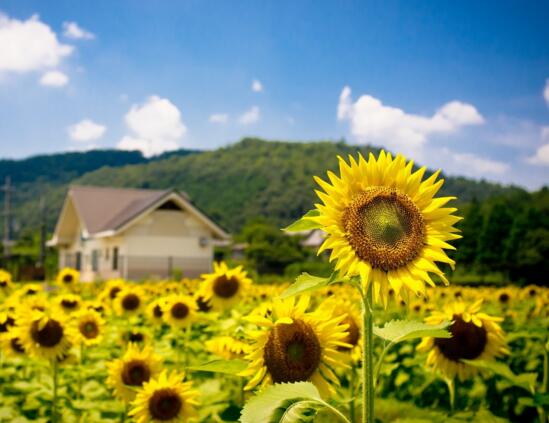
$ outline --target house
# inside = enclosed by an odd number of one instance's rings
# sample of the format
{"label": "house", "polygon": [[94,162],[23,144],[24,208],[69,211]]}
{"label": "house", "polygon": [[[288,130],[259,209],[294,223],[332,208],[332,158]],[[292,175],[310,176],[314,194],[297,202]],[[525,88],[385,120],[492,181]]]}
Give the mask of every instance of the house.
{"label": "house", "polygon": [[186,194],[173,190],[155,190],[111,188],[88,186],[71,186],[68,191],[52,239],[47,243],[59,250],[59,267],[73,267],[81,271],[81,281],[89,281],[114,278],[140,279],[147,278],[168,278],[175,269],[182,271],[185,276],[194,277],[211,270],[214,245],[219,242],[226,242],[230,239],[229,234],[193,205]]}

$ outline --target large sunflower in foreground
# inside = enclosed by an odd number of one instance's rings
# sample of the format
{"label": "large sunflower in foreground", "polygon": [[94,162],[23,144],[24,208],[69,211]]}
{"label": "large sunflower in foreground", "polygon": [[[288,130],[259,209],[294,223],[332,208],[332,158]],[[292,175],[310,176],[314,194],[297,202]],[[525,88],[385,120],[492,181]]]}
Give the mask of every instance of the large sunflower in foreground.
{"label": "large sunflower in foreground", "polygon": [[360,276],[365,287],[372,281],[376,299],[386,302],[389,286],[399,295],[407,298],[409,293],[424,294],[425,282],[434,285],[429,273],[437,274],[447,285],[447,280],[435,262],[449,263],[453,268],[454,263],[443,250],[454,248],[447,242],[460,237],[453,225],[462,218],[453,215],[456,209],[443,206],[455,197],[433,198],[444,182],[438,179],[439,171],[422,181],[425,171],[425,166],[413,173],[413,161],[408,162],[401,154],[394,157],[382,151],[377,159],[371,153],[367,162],[360,153],[357,160],[350,155],[348,164],[340,156],[339,161],[340,177],[328,171],[329,183],[315,176],[316,181],[324,191],[316,191],[323,204],[315,204],[319,215],[308,218],[320,224],[327,236],[319,251],[331,250],[330,261],[336,261],[335,269],[346,276]]}
{"label": "large sunflower in foreground", "polygon": [[66,318],[60,313],[49,313],[38,310],[29,310],[26,312],[20,309],[16,321],[17,327],[15,333],[24,349],[33,357],[49,359],[59,358],[66,354],[70,348],[72,343],[72,338],[68,330]]}
{"label": "large sunflower in foreground", "polygon": [[107,363],[108,371],[107,385],[113,389],[116,397],[121,400],[128,402],[134,400],[136,393],[136,388],[142,387],[144,383],[148,381],[159,373],[161,368],[161,358],[155,354],[151,348],[147,347],[141,349],[136,345],[130,343],[127,350],[122,358]]}
{"label": "large sunflower in foreground", "polygon": [[296,304],[293,298],[274,301],[271,316],[253,315],[245,319],[263,328],[259,330],[250,331],[248,335],[256,341],[250,348],[246,358],[249,362],[248,367],[239,375],[251,378],[244,389],[249,390],[259,385],[263,386],[273,383],[311,381],[325,398],[335,393],[332,384],[339,385],[339,380],[331,368],[345,367],[345,356],[341,351],[337,351],[338,347],[351,347],[343,341],[347,336],[347,325],[341,324],[345,314],[333,319],[330,313],[320,312],[308,313],[309,296],[302,296]]}
{"label": "large sunflower in foreground", "polygon": [[197,399],[199,393],[192,389],[192,382],[183,382],[184,378],[183,374],[175,372],[169,374],[164,369],[157,379],[152,379],[144,384],[132,404],[132,408],[128,414],[134,417],[137,423],[161,422],[178,423],[182,423],[198,416],[195,408],[198,404]]}
{"label": "large sunflower in foreground", "polygon": [[214,273],[202,275],[203,281],[199,291],[199,295],[203,302],[210,303],[213,308],[219,310],[226,309],[238,303],[248,289],[251,284],[251,279],[248,278],[247,273],[240,265],[234,268],[229,268],[225,262],[214,263]]}
{"label": "large sunflower in foreground", "polygon": [[79,281],[80,276],[80,272],[75,269],[66,267],[62,269],[58,274],[56,280],[57,284],[61,287],[67,288],[71,290],[75,288]]}
{"label": "large sunflower in foreground", "polygon": [[504,333],[498,323],[504,319],[490,316],[479,311],[483,300],[480,300],[469,306],[462,302],[456,302],[446,306],[444,311],[436,311],[424,320],[430,324],[439,324],[445,321],[453,321],[449,328],[452,338],[424,338],[416,349],[421,352],[429,352],[426,364],[449,378],[459,377],[460,381],[477,374],[477,368],[469,365],[460,360],[490,360],[508,353],[504,339]]}

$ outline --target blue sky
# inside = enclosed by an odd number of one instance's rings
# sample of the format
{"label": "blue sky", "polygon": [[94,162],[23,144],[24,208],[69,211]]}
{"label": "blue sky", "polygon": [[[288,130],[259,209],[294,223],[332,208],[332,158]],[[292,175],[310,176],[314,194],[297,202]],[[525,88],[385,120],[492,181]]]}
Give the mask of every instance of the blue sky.
{"label": "blue sky", "polygon": [[149,155],[178,147],[208,149],[232,143],[247,135],[286,140],[346,139],[350,143],[379,145],[408,155],[420,163],[443,168],[446,172],[537,188],[549,182],[549,2],[449,2],[431,1],[372,2],[268,1],[210,2],[96,1],[92,2],[3,0],[0,5],[0,157],[25,157],[33,154],[102,147],[117,148],[139,148]]}

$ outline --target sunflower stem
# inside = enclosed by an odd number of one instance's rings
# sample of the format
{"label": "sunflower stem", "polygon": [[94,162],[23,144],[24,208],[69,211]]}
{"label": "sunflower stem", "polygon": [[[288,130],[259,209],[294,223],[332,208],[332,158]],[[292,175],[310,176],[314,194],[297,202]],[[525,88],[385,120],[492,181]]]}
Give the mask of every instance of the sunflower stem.
{"label": "sunflower stem", "polygon": [[448,387],[449,396],[450,410],[452,414],[455,410],[455,379],[453,378],[446,378],[444,379]]}
{"label": "sunflower stem", "polygon": [[57,357],[52,358],[53,389],[52,408],[51,415],[52,419],[52,423],[58,423],[57,406],[57,401],[58,379],[58,364]]}
{"label": "sunflower stem", "polygon": [[362,393],[362,417],[363,423],[374,423],[374,386],[373,349],[373,323],[372,296],[372,282],[369,282],[366,293],[362,295],[363,308],[362,312],[363,318],[363,325],[362,329],[363,335],[362,374],[362,382],[363,386]]}
{"label": "sunflower stem", "polygon": [[350,399],[350,419],[351,423],[355,423],[356,419],[355,414],[355,389],[356,369],[354,365],[353,365],[351,370],[350,381],[349,379]]}

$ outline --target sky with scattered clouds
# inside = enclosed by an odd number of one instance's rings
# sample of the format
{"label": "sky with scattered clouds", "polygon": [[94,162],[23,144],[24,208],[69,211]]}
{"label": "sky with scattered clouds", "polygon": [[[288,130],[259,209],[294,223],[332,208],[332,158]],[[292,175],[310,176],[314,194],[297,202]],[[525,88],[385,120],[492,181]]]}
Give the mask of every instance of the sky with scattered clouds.
{"label": "sky with scattered clouds", "polygon": [[549,3],[494,1],[477,2],[395,1],[324,1],[156,2],[133,0],[91,2],[5,0],[0,3],[0,157],[19,158],[35,154],[101,148],[139,149],[148,157],[178,148],[211,149],[231,143],[246,135],[282,140],[346,139],[350,144],[371,144],[397,151],[433,168],[442,167],[446,173],[517,184],[533,189],[549,183]]}

